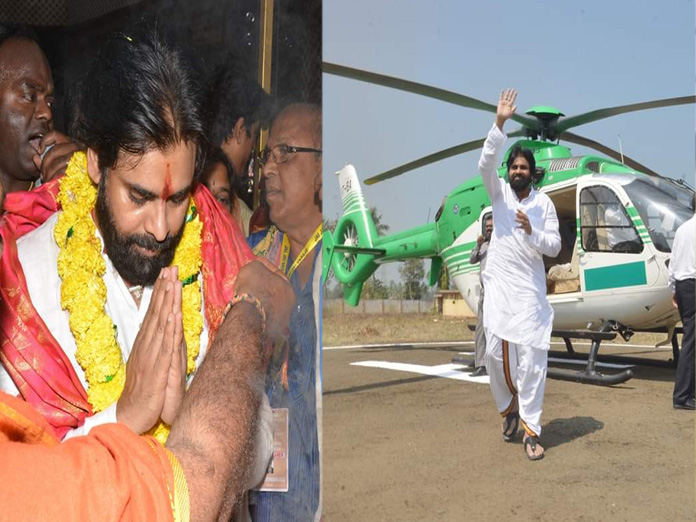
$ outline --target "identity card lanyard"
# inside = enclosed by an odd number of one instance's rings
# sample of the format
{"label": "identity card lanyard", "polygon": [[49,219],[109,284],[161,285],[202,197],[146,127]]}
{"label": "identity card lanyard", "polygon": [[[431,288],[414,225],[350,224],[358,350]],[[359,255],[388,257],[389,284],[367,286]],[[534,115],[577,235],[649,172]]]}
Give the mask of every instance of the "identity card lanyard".
{"label": "identity card lanyard", "polygon": [[[316,246],[322,238],[323,225],[321,222],[313,234],[304,246],[302,250],[287,272],[288,279],[290,279],[295,271],[307,256]],[[280,268],[285,274],[290,252],[290,246],[287,234],[285,234],[283,239],[281,255]]]}

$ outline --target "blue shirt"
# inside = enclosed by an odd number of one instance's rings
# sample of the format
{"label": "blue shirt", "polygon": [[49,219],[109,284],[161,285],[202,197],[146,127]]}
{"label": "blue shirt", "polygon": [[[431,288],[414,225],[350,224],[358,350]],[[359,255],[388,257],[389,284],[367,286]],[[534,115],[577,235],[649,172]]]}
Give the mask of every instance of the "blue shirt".
{"label": "blue shirt", "polygon": [[[290,323],[288,366],[288,391],[277,378],[282,361],[272,361],[273,367],[269,368],[266,390],[272,408],[287,408],[289,420],[288,462],[289,478],[289,492],[259,492],[252,496],[252,504],[256,500],[256,506],[251,506],[252,519],[257,522],[272,522],[284,520],[301,522],[314,520],[319,502],[320,467],[316,407],[316,348],[317,338],[313,294],[313,277],[309,278],[305,286],[301,288],[299,276],[295,271],[290,280],[297,299],[291,316]],[[247,241],[252,247],[264,236],[261,232],[249,237]],[[312,268],[313,273],[321,246],[317,245]],[[288,266],[293,264],[290,258]]]}

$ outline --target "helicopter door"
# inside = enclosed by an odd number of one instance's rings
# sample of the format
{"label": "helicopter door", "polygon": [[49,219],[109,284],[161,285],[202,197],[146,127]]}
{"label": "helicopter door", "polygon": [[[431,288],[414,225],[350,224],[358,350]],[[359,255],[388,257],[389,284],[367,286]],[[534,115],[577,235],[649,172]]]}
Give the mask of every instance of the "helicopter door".
{"label": "helicopter door", "polygon": [[590,179],[581,180],[578,186],[578,214],[579,234],[578,253],[582,294],[593,292],[613,292],[623,288],[648,284],[646,258],[649,253],[627,212],[628,201],[624,195],[625,202],[611,186],[601,181]]}

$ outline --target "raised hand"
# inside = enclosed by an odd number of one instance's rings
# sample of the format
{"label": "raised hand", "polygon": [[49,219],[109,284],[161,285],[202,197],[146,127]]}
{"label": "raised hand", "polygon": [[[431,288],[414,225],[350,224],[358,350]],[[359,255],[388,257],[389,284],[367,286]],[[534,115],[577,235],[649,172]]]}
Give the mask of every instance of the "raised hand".
{"label": "raised hand", "polygon": [[165,344],[169,343],[173,354],[166,385],[164,402],[161,415],[161,419],[166,423],[171,425],[177,414],[186,390],[187,352],[187,348],[183,332],[182,297],[182,285],[178,278],[178,267],[174,266],[169,271],[174,288],[174,300],[172,310],[174,327],[171,336],[165,335]]}
{"label": "raised hand", "polygon": [[496,115],[496,124],[501,131],[503,130],[503,126],[506,121],[513,116],[517,108],[515,104],[517,95],[517,91],[509,88],[502,91],[499,98]]}
{"label": "raised hand", "polygon": [[[39,152],[44,155],[35,154],[33,160],[36,167],[39,171],[43,182],[45,183],[57,176],[64,174],[70,159],[75,151],[82,149],[80,145],[73,141],[67,136],[55,130],[51,130],[42,137],[39,147]],[[47,147],[52,147],[47,151]]]}
{"label": "raised hand", "polygon": [[175,295],[175,286],[172,282],[169,269],[165,267],[155,283],[150,304],[126,365],[126,379],[124,389],[117,404],[117,420],[127,425],[135,432],[140,434],[150,429],[159,419],[163,410],[166,389],[174,352],[173,342],[165,342],[165,338],[174,340],[176,329],[173,311]]}
{"label": "raised hand", "polygon": [[479,235],[477,239],[477,246],[479,246],[479,247],[483,244],[485,240],[484,236],[480,235]]}

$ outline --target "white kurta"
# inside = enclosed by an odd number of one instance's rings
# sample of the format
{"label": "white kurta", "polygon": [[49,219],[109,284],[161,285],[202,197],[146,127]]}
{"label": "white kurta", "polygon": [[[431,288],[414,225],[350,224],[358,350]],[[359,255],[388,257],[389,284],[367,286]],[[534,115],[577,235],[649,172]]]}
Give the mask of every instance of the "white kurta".
{"label": "white kurta", "polygon": [[[77,347],[69,325],[69,313],[62,309],[60,294],[61,280],[58,274],[57,261],[60,250],[54,239],[53,232],[59,213],[55,213],[42,226],[20,238],[17,243],[18,256],[24,272],[31,301],[37,312],[43,320],[71,363],[84,388],[88,389],[84,371],[76,360],[75,355]],[[108,257],[103,254],[106,264],[106,271],[104,279],[107,291],[105,310],[117,328],[117,340],[122,352],[124,362],[128,360],[132,347],[149,305],[152,293],[152,286],[143,289],[140,307],[137,306],[125,283],[113,266]],[[94,426],[110,422],[116,422],[116,403],[86,419],[84,425],[68,432],[65,438],[87,434]],[[0,373],[0,387],[8,393],[17,394],[17,390],[6,371],[3,367]],[[208,343],[208,327],[205,323],[201,335],[200,352],[197,361],[197,366],[205,355]]]}
{"label": "white kurta", "polygon": [[[37,229],[19,239],[17,243],[19,260],[23,269],[32,303],[71,363],[83,386],[88,389],[84,371],[75,359],[76,343],[69,326],[69,313],[62,309],[60,294],[61,280],[58,274],[57,261],[60,250],[54,239],[53,232],[59,213],[56,213]],[[105,310],[117,328],[117,339],[123,355],[123,361],[127,361],[150,302],[153,287],[144,287],[140,307],[137,306],[125,283],[113,266],[108,257],[103,254],[107,266],[104,280],[107,291]],[[257,483],[262,477],[272,452],[272,413],[267,399],[262,402],[260,413],[260,430],[257,436],[257,458],[252,474]],[[116,403],[86,419],[82,427],[67,432],[65,439],[86,434],[95,426],[116,421]],[[13,395],[18,395],[18,391],[4,367],[0,365],[0,389]],[[204,358],[208,347],[209,328],[205,319],[200,339],[200,350],[196,362],[197,367]]]}
{"label": "white kurta", "polygon": [[693,217],[679,226],[675,234],[669,266],[669,276],[668,285],[674,294],[676,290],[676,280],[680,281],[688,279],[694,279],[696,276],[696,217]]}
{"label": "white kurta", "polygon": [[[494,125],[485,141],[479,164],[479,169],[492,203],[494,228],[488,252],[486,269],[482,276],[486,294],[484,301],[484,327],[498,337],[517,344],[548,350],[554,315],[546,297],[546,279],[542,255],[553,257],[558,256],[561,246],[558,220],[555,208],[549,197],[533,188],[528,197],[520,201],[508,183],[497,176],[498,156],[508,137]],[[519,208],[528,216],[533,231],[530,236],[516,223],[516,212]]]}

